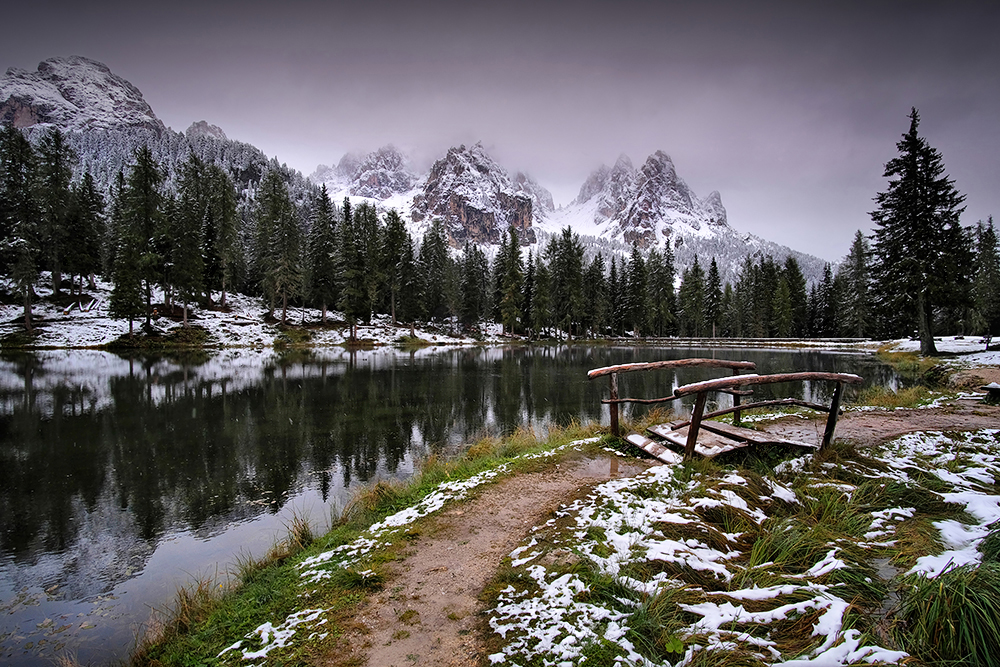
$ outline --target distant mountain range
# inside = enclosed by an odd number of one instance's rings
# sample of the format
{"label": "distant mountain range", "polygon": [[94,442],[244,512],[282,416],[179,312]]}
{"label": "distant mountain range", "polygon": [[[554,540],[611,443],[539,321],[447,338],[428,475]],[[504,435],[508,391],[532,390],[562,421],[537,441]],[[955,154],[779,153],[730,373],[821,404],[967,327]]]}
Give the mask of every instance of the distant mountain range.
{"label": "distant mountain range", "polygon": [[264,173],[271,168],[282,168],[305,221],[311,196],[322,183],[337,203],[345,197],[370,201],[382,209],[395,208],[419,238],[436,218],[442,221],[454,248],[467,242],[494,245],[512,224],[524,244],[543,244],[567,225],[581,236],[588,253],[627,254],[634,243],[642,249],[672,245],[679,271],[692,263],[696,254],[705,266],[715,256],[724,279],[734,280],[745,257],[755,253],[768,254],[782,262],[787,255],[795,256],[808,280],[819,280],[825,261],[732,228],[718,191],[700,199],[682,180],[668,154],[658,150],[637,169],[625,154],[611,167],[601,165],[584,181],[576,198],[568,205],[555,209],[551,193],[522,171],[511,174],[493,160],[482,145],[452,147],[425,174],[415,171],[407,157],[390,144],[366,155],[345,154],[334,167],[320,165],[308,179],[270,159],[251,145],[229,139],[221,128],[199,120],[183,134],[168,129],[144,100],[140,91],[101,63],[77,56],[45,60],[34,73],[12,67],[0,81],[0,122],[27,129],[29,137],[38,137],[43,129],[52,125],[65,130],[81,158],[80,170],[87,169],[107,188],[119,170],[127,167],[136,147],[148,143],[159,161],[170,171],[193,150],[200,158],[229,167],[247,203]]}

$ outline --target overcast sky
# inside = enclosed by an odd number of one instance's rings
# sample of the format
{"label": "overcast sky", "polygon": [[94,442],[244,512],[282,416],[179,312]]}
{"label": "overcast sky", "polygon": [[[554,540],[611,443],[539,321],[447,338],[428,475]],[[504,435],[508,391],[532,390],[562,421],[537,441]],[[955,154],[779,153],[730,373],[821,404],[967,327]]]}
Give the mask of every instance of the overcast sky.
{"label": "overcast sky", "polygon": [[922,133],[943,155],[947,171],[967,198],[966,225],[1000,211],[1000,49],[995,42],[1000,19],[1000,2],[939,2],[629,2],[398,2],[56,3],[40,0],[4,10],[0,65],[33,70],[42,59],[77,54],[103,62],[140,89],[156,114],[177,131],[203,119],[309,175],[319,163],[335,164],[346,151],[369,151],[391,142],[427,164],[453,145],[481,141],[507,170],[524,170],[553,192],[557,205],[570,202],[591,170],[625,152],[638,167],[657,148],[671,154],[679,174],[700,197],[718,189],[733,226],[835,262],[847,252],[855,230],[870,231],[874,195],[885,188],[884,163],[894,155],[912,105],[920,109]]}

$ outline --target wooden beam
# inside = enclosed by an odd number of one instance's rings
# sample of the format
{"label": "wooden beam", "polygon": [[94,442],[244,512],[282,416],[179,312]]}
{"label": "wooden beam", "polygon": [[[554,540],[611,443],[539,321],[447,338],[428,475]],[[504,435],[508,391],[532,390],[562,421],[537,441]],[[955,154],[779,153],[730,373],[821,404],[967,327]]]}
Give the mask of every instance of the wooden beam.
{"label": "wooden beam", "polygon": [[[745,411],[762,407],[783,406],[792,405],[810,408],[822,412],[829,412],[830,408],[826,406],[798,399],[777,399],[744,404],[738,407],[728,408],[707,413],[703,415],[703,419],[709,419],[732,413],[738,410]],[[676,429],[687,426],[690,422],[689,420],[671,422],[671,426]]]}
{"label": "wooden beam", "polygon": [[620,437],[619,416],[619,410],[617,400],[618,396],[617,373],[610,373],[610,391],[612,402],[609,408],[610,416],[610,425],[613,437]]}
{"label": "wooden beam", "polygon": [[832,441],[834,436],[838,418],[843,389],[843,382],[837,382],[830,408],[830,413],[828,417],[824,434],[820,449],[825,449]]}
{"label": "wooden beam", "polygon": [[823,380],[841,383],[858,384],[864,382],[862,377],[852,374],[817,372],[799,372],[767,375],[758,375],[754,374],[711,380],[689,384],[674,389],[674,396],[679,397],[709,391],[717,391],[740,386],[769,384],[782,382]]}
{"label": "wooden beam", "polygon": [[754,362],[698,358],[626,364],[594,369],[588,372],[588,379],[618,373],[652,370],[667,368],[701,366],[732,369],[755,370],[756,366]]}
{"label": "wooden beam", "polygon": [[691,460],[694,454],[698,433],[702,419],[707,398],[707,392],[701,392],[697,394],[693,412],[689,427],[684,456],[685,460]]}

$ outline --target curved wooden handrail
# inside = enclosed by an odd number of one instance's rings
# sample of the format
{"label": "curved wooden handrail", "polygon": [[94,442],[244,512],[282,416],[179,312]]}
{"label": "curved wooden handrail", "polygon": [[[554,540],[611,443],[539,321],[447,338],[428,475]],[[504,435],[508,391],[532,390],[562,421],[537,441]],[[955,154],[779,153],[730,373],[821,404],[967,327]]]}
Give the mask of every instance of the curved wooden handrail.
{"label": "curved wooden handrail", "polygon": [[702,366],[738,370],[756,370],[755,362],[699,358],[688,359],[648,362],[625,364],[594,369],[588,372],[588,378],[592,378],[621,373],[678,367]]}
{"label": "curved wooden handrail", "polygon": [[859,384],[863,382],[863,378],[854,374],[817,372],[797,372],[767,375],[760,375],[750,374],[710,380],[694,383],[675,388],[673,395],[677,398],[688,395],[711,391],[718,391],[740,386],[768,384],[782,382],[820,380],[831,381],[849,384]]}

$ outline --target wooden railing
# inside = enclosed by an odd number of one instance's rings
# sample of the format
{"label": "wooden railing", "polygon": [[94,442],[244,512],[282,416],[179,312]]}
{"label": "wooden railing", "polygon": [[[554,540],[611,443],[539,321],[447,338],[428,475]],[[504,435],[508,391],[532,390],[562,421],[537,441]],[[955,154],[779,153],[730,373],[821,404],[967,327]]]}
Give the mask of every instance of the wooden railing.
{"label": "wooden railing", "polygon": [[[589,380],[598,377],[609,376],[610,398],[601,401],[609,406],[611,432],[617,437],[621,436],[619,424],[619,404],[626,403],[651,404],[676,400],[677,396],[649,399],[619,398],[617,376],[621,373],[683,367],[704,367],[730,369],[736,377],[742,369],[752,371],[756,369],[754,362],[698,358],[677,360],[626,364],[594,369],[588,372]],[[737,406],[734,416],[734,423],[739,424],[739,414],[740,396],[747,392],[729,391],[734,397],[734,405]]]}
{"label": "wooden railing", "polygon": [[[701,421],[706,417],[704,410],[708,393],[720,391],[729,391],[737,387],[795,381],[832,381],[836,383],[831,404],[829,407],[794,399],[785,399],[778,401],[765,401],[743,405],[742,410],[778,404],[790,405],[798,405],[829,413],[820,449],[827,447],[833,439],[839,414],[844,384],[861,384],[864,378],[853,374],[814,372],[799,372],[767,375],[747,375],[731,378],[723,378],[688,384],[675,389],[673,398],[680,398],[693,394],[697,395],[689,424],[688,438],[685,449],[685,458],[690,458],[693,454]],[[734,411],[730,409],[711,413],[706,416],[717,416]]]}
{"label": "wooden railing", "polygon": [[[860,384],[864,379],[853,374],[818,372],[802,372],[765,375],[748,374],[740,375],[741,370],[756,370],[753,362],[695,358],[678,360],[627,364],[594,369],[588,372],[588,378],[609,376],[610,397],[601,401],[609,406],[612,435],[620,437],[619,405],[623,403],[650,404],[673,401],[694,394],[695,403],[690,420],[670,424],[673,429],[688,427],[684,458],[690,458],[693,454],[702,420],[732,413],[734,426],[739,426],[741,412],[751,409],[783,405],[796,405],[829,413],[820,449],[829,445],[834,436],[845,384]],[[672,368],[698,366],[733,370],[733,376],[692,383],[675,388],[671,396],[648,399],[619,397],[617,375],[622,373]],[[771,400],[742,404],[741,397],[754,393],[744,387],[794,381],[831,381],[836,383],[831,405],[826,406],[794,398]],[[715,392],[727,393],[733,396],[733,407],[704,414],[708,394]]]}

